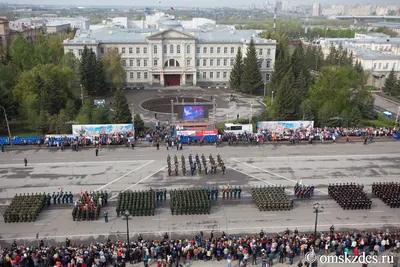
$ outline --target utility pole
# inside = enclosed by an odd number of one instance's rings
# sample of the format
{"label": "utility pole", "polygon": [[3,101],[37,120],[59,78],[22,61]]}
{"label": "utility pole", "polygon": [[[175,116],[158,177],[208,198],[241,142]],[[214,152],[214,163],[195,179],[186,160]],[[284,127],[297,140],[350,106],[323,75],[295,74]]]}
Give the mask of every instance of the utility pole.
{"label": "utility pole", "polygon": [[135,118],[134,115],[135,117],[134,110],[134,105],[132,102],[130,105],[131,116],[132,118],[133,127],[135,122]]}
{"label": "utility pole", "polygon": [[266,88],[267,84],[265,81],[264,86],[264,91],[263,94],[265,98],[266,95]]}
{"label": "utility pole", "polygon": [[316,240],[317,234],[317,225],[318,217],[318,213],[322,213],[324,211],[324,207],[322,206],[318,203],[316,203],[313,208],[315,215],[316,213],[315,223],[314,236],[314,240]]}
{"label": "utility pole", "polygon": [[271,105],[273,105],[274,95],[274,91],[272,91]]}
{"label": "utility pole", "polygon": [[10,129],[8,120],[5,108],[4,107],[0,105],[0,108],[2,108],[4,113],[6,123],[8,131],[10,145],[11,147],[13,146],[12,141]]}

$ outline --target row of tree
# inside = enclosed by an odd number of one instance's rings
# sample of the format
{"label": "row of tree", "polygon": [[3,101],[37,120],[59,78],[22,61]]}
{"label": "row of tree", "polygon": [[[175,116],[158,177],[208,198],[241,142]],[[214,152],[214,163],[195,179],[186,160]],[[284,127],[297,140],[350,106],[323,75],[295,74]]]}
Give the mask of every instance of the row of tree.
{"label": "row of tree", "polygon": [[260,70],[261,66],[261,62],[258,58],[253,39],[252,38],[246,52],[246,56],[243,60],[241,49],[238,49],[233,68],[231,70],[229,82],[232,89],[245,93],[252,94],[254,93],[263,86],[263,81],[262,76]]}
{"label": "row of tree", "polygon": [[[354,126],[359,124],[363,118],[372,120],[375,116],[373,108],[373,97],[369,94],[366,84],[367,76],[364,72],[360,63],[354,60],[352,53],[342,48],[331,47],[330,52],[325,59],[320,48],[311,46],[305,47],[301,45],[296,47],[293,53],[289,53],[289,47],[283,42],[278,44],[276,60],[268,89],[267,103],[271,106],[268,113],[262,113],[266,118],[260,119],[283,120],[314,120],[319,126]],[[275,96],[275,100],[272,104],[272,91]]]}
{"label": "row of tree", "polygon": [[[117,98],[113,106],[114,113],[103,107],[93,107],[93,96],[103,95],[113,89],[122,87],[126,81],[126,74],[122,67],[122,60],[115,48],[107,50],[104,57],[97,57],[94,51],[85,47],[79,60],[72,52],[64,53],[63,42],[64,38],[72,38],[74,33],[70,34],[48,35],[38,35],[34,41],[30,42],[21,36],[17,36],[0,59],[0,104],[7,112],[8,117],[18,118],[26,124],[31,131],[39,134],[48,133],[71,133],[71,124],[102,123],[126,123],[131,121],[129,106],[126,99]],[[7,132],[4,116],[0,116],[0,130],[3,134]],[[117,90],[117,94],[124,97],[122,90]],[[87,99],[82,106],[82,98]],[[120,103],[125,101],[125,105]]]}

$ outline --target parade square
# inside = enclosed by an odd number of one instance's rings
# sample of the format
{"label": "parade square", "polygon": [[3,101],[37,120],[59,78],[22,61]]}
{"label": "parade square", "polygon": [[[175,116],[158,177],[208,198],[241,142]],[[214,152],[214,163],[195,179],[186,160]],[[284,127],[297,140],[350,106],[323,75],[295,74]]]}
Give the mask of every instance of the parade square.
{"label": "parade square", "polygon": [[[67,191],[72,191],[76,197],[81,191],[98,190],[106,190],[110,194],[109,203],[101,209],[108,212],[109,222],[105,223],[101,216],[98,221],[72,221],[72,204],[46,206],[34,223],[4,223],[2,216],[0,222],[1,231],[0,243],[10,243],[16,238],[28,242],[35,242],[37,234],[51,244],[67,238],[84,241],[103,240],[109,237],[114,239],[126,234],[126,222],[116,214],[116,202],[121,191],[132,190],[166,189],[168,192],[173,189],[218,187],[220,193],[218,200],[211,200],[210,214],[194,215],[171,215],[169,193],[166,200],[157,202],[154,216],[134,217],[130,219],[130,234],[135,238],[139,233],[156,238],[168,232],[172,238],[204,231],[210,231],[240,234],[258,233],[262,229],[267,232],[280,233],[288,228],[306,232],[313,232],[315,216],[312,207],[317,202],[324,206],[325,210],[320,215],[318,221],[318,231],[327,231],[332,224],[338,229],[382,229],[399,227],[400,220],[396,209],[391,209],[379,199],[371,195],[372,182],[400,182],[398,147],[395,142],[386,142],[363,147],[360,143],[349,144],[302,145],[294,146],[283,145],[275,147],[271,145],[249,147],[245,146],[216,148],[211,146],[184,146],[182,151],[159,149],[148,147],[108,149],[104,147],[97,158],[92,148],[78,152],[39,149],[35,150],[16,150],[5,153],[0,166],[0,178],[2,182],[0,193],[0,207],[3,212],[14,195],[41,192],[51,193],[62,188]],[[343,210],[327,193],[328,183],[351,183],[364,184],[364,191],[371,196],[372,206],[370,210]],[[286,194],[294,201],[292,210],[259,211],[251,196],[250,188],[254,187],[284,185]],[[219,167],[216,174],[199,174],[191,175],[188,160],[190,153],[193,157],[197,154],[207,157],[212,154],[214,158],[220,153],[227,169],[224,175]],[[293,188],[297,182],[315,185],[314,196],[310,199],[297,199],[293,194]],[[228,185],[242,187],[241,199],[222,199],[221,189]],[[179,159],[179,175],[168,175],[166,158],[169,154],[172,158],[176,154]],[[185,155],[187,174],[182,176],[180,156]],[[25,156],[28,160],[28,166],[24,167],[23,160]]]}

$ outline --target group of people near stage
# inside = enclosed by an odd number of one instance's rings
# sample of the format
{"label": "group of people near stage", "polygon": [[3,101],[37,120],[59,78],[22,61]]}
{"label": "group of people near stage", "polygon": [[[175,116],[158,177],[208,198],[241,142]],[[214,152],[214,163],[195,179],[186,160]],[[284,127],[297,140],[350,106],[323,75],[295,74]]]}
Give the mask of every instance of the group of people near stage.
{"label": "group of people near stage", "polygon": [[[68,239],[61,245],[50,245],[42,241],[38,242],[39,247],[35,246],[28,247],[14,241],[11,247],[2,249],[0,256],[0,267],[13,267],[32,266],[49,267],[54,266],[61,267],[105,267],[111,265],[119,267],[125,267],[127,262],[138,263],[160,267],[178,266],[187,262],[196,261],[220,261],[225,260],[230,267],[234,262],[239,262],[239,266],[244,266],[260,263],[264,266],[271,266],[276,263],[286,263],[291,265],[295,261],[304,261],[304,255],[311,250],[319,254],[332,254],[341,255],[345,253],[356,256],[364,252],[379,255],[386,250],[390,250],[394,261],[393,265],[396,266],[398,262],[398,253],[400,249],[400,232],[381,231],[377,232],[362,231],[358,232],[336,232],[333,225],[330,232],[320,234],[316,237],[312,234],[301,233],[297,229],[280,234],[268,234],[263,231],[256,235],[241,236],[229,235],[225,233],[217,234],[213,232],[205,234],[201,232],[189,238],[170,239],[167,233],[161,240],[145,239],[140,235],[128,244],[121,240],[114,242],[110,240],[89,244],[78,244]],[[317,266],[314,262],[311,266]],[[309,266],[305,261],[305,266]]]}

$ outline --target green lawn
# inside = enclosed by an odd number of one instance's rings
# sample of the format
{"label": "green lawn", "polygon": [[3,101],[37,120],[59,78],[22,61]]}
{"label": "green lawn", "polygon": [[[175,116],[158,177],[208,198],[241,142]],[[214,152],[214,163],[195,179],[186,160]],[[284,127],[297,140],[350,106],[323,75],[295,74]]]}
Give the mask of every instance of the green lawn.
{"label": "green lawn", "polygon": [[367,127],[392,127],[394,126],[394,122],[380,114],[378,114],[378,116],[376,120],[363,120],[361,123],[362,126]]}

